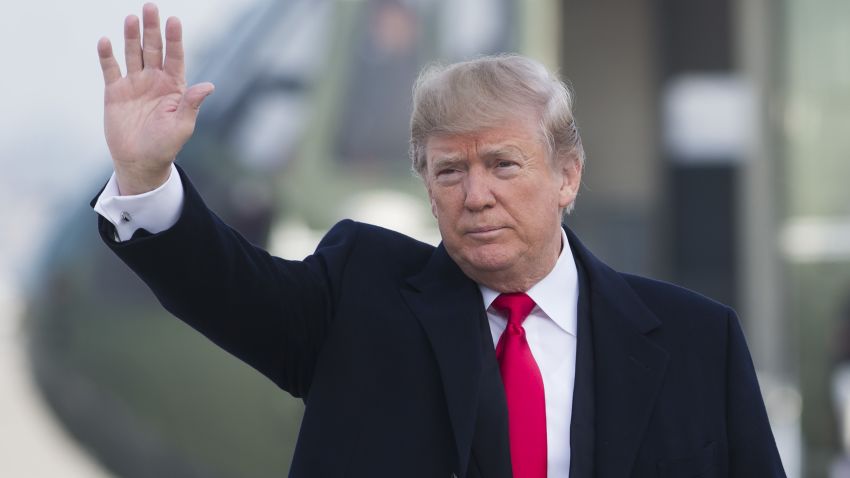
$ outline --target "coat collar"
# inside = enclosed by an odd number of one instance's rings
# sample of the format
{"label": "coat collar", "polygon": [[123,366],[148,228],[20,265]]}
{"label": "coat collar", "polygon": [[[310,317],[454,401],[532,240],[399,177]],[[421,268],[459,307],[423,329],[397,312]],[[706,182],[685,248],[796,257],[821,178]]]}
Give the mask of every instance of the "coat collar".
{"label": "coat collar", "polygon": [[[627,476],[636,456],[667,367],[668,354],[647,336],[662,324],[645,305],[621,275],[593,256],[570,230],[565,229],[576,260],[581,262],[587,272],[590,309],[593,331],[596,462],[597,477]],[[455,265],[442,244],[437,247],[423,270],[409,279],[401,294],[429,337],[439,367],[455,440],[459,476],[467,469],[475,423],[482,366],[482,353],[479,326],[484,310],[479,288]]]}

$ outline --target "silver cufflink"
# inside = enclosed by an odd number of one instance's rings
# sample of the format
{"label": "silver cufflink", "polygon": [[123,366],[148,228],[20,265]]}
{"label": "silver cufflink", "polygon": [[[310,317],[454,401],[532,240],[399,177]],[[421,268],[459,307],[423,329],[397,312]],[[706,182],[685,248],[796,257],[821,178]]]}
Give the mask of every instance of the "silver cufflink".
{"label": "silver cufflink", "polygon": [[127,212],[126,211],[122,211],[120,217],[122,222],[129,222],[132,220],[132,216]]}

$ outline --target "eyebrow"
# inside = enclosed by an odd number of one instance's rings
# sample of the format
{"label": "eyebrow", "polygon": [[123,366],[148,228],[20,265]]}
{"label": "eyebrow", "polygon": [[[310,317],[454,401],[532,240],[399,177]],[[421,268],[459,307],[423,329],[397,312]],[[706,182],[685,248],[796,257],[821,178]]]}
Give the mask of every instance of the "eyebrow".
{"label": "eyebrow", "polygon": [[[479,153],[482,157],[489,158],[508,155],[512,157],[516,155],[524,159],[528,159],[528,156],[524,153],[522,149],[515,145],[509,143],[503,144],[485,145],[480,149]],[[466,155],[452,152],[441,153],[437,152],[434,156],[432,171],[438,171],[444,168],[451,167],[456,167],[466,161]]]}
{"label": "eyebrow", "polygon": [[458,154],[442,154],[434,158],[433,167],[434,171],[447,167],[451,166],[455,166],[459,164],[464,162],[466,156]]}

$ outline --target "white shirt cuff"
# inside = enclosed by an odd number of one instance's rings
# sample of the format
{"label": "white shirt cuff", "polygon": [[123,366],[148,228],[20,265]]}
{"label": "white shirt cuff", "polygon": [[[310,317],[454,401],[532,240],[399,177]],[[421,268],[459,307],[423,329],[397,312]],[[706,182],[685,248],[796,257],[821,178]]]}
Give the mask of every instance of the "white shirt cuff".
{"label": "white shirt cuff", "polygon": [[94,205],[94,210],[115,226],[117,243],[130,239],[137,229],[143,228],[153,234],[167,230],[175,224],[179,218],[182,211],[184,196],[184,189],[176,168],[172,163],[170,177],[163,185],[151,191],[137,195],[121,196],[114,172]]}

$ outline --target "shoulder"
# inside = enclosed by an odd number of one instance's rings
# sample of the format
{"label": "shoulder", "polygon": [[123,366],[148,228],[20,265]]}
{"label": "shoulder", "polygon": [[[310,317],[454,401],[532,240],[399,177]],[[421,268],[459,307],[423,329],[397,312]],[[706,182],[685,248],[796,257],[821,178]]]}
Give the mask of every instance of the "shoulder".
{"label": "shoulder", "polygon": [[327,253],[334,249],[344,249],[351,265],[368,268],[376,271],[382,268],[390,268],[396,270],[401,274],[416,272],[427,262],[435,250],[434,246],[395,231],[369,224],[357,222],[346,218],[333,226],[322,240],[317,249],[317,253]]}
{"label": "shoulder", "polygon": [[575,257],[587,272],[591,289],[600,288],[592,293],[617,304],[615,308],[628,317],[653,317],[636,324],[640,330],[651,330],[660,322],[660,329],[675,333],[681,330],[697,331],[709,328],[718,331],[722,330],[735,315],[731,308],[702,294],[671,283],[618,271],[603,262],[587,249],[570,229],[565,228]]}
{"label": "shoulder", "polygon": [[685,313],[699,315],[725,315],[734,313],[729,306],[708,297],[700,293],[675,284],[659,280],[626,273],[619,273],[622,277],[648,307],[654,311],[660,309],[674,313]]}
{"label": "shoulder", "polygon": [[630,274],[619,273],[647,308],[658,318],[662,325],[659,331],[659,340],[665,338],[677,342],[681,345],[690,344],[694,346],[698,344],[717,346],[725,342],[731,326],[736,328],[738,320],[737,316],[731,307],[692,290],[671,283]]}
{"label": "shoulder", "polygon": [[399,253],[409,256],[430,256],[436,247],[395,231],[370,224],[344,219],[333,226],[326,235],[322,242],[342,240],[350,240],[358,247],[365,249],[376,249],[387,254],[394,254]]}

